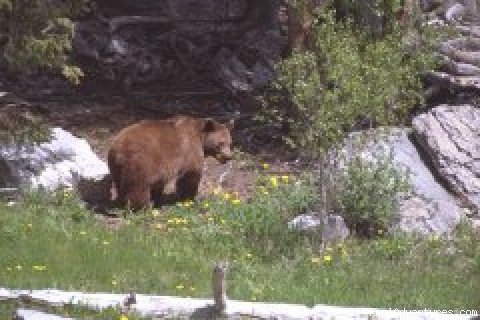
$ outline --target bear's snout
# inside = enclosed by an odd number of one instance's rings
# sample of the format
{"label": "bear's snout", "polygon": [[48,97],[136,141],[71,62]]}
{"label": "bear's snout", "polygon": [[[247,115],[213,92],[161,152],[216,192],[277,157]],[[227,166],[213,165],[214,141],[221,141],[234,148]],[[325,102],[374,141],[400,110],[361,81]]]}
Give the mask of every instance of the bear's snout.
{"label": "bear's snout", "polygon": [[218,154],[216,158],[220,163],[224,164],[233,159],[233,153],[229,150],[227,151],[223,150],[222,152]]}

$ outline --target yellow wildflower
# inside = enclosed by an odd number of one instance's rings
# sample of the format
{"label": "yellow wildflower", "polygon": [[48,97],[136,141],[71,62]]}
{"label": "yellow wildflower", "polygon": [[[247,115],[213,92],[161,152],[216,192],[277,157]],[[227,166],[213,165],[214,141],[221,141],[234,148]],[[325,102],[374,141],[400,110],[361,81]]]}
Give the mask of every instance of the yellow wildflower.
{"label": "yellow wildflower", "polygon": [[160,223],[157,223],[155,226],[156,229],[163,229],[164,227],[164,225]]}
{"label": "yellow wildflower", "polygon": [[232,202],[232,204],[237,205],[241,203],[241,200],[239,199],[233,199]]}
{"label": "yellow wildflower", "polygon": [[27,226],[28,228],[32,228],[33,227],[32,223],[28,223]]}
{"label": "yellow wildflower", "polygon": [[320,258],[318,257],[312,257],[311,260],[312,263],[320,263]]}
{"label": "yellow wildflower", "polygon": [[267,163],[262,163],[262,168],[266,170],[269,168],[269,164]]}
{"label": "yellow wildflower", "polygon": [[177,204],[178,207],[183,207],[184,204],[180,202],[178,203]]}
{"label": "yellow wildflower", "polygon": [[168,219],[167,222],[168,224],[172,224],[176,221],[173,219]]}
{"label": "yellow wildflower", "polygon": [[278,178],[276,176],[272,176],[271,178],[270,176],[270,180],[269,178],[271,184],[273,187],[277,187],[278,185]]}
{"label": "yellow wildflower", "polygon": [[86,235],[86,231],[80,231],[79,234],[82,235]]}
{"label": "yellow wildflower", "polygon": [[12,268],[10,267],[6,267],[7,272],[8,271],[12,271]]}
{"label": "yellow wildflower", "polygon": [[203,207],[205,208],[209,208],[210,207],[210,203],[209,202],[205,202],[204,204],[203,202]]}
{"label": "yellow wildflower", "polygon": [[346,249],[344,248],[341,249],[342,256],[344,256],[344,257],[348,255],[348,253]]}
{"label": "yellow wildflower", "polygon": [[111,282],[113,286],[116,286],[117,285],[117,281],[116,280],[112,280]]}
{"label": "yellow wildflower", "polygon": [[190,291],[195,291],[195,287],[191,286],[190,289]]}
{"label": "yellow wildflower", "polygon": [[22,266],[21,265],[17,265],[15,268],[18,270],[22,270]]}
{"label": "yellow wildflower", "polygon": [[68,198],[72,195],[71,190],[67,189],[64,189],[63,192],[63,196],[67,198]]}
{"label": "yellow wildflower", "polygon": [[214,189],[212,193],[215,195],[219,195],[220,194],[222,189],[221,187],[218,187]]}
{"label": "yellow wildflower", "polygon": [[247,253],[246,256],[248,258],[252,258],[252,254],[251,253]]}
{"label": "yellow wildflower", "polygon": [[267,190],[264,186],[260,186],[259,188],[260,192],[264,195],[268,195],[268,191]]}
{"label": "yellow wildflower", "polygon": [[128,225],[132,224],[131,223],[131,220],[127,220],[129,219],[125,220],[125,224]]}
{"label": "yellow wildflower", "polygon": [[157,209],[153,209],[151,213],[153,217],[156,217],[160,215],[160,211]]}
{"label": "yellow wildflower", "polygon": [[46,266],[42,265],[36,265],[32,266],[33,270],[38,271],[44,271],[48,268]]}
{"label": "yellow wildflower", "polygon": [[281,175],[281,178],[284,183],[288,183],[289,182],[289,178],[291,178],[287,175],[283,175],[282,177]]}
{"label": "yellow wildflower", "polygon": [[180,290],[184,289],[184,285],[182,284],[180,284],[176,286],[176,289]]}
{"label": "yellow wildflower", "polygon": [[120,320],[128,320],[128,317],[125,315],[121,315],[119,319]]}
{"label": "yellow wildflower", "polygon": [[101,243],[104,245],[106,245],[104,246],[111,244],[107,241],[105,240]]}
{"label": "yellow wildflower", "polygon": [[223,196],[223,197],[225,200],[229,200],[231,197],[232,196],[228,193],[225,193]]}
{"label": "yellow wildflower", "polygon": [[211,221],[209,222],[213,221],[213,218],[212,217],[208,217],[208,221]]}
{"label": "yellow wildflower", "polygon": [[224,224],[226,223],[226,220],[225,219],[221,219],[221,223]]}
{"label": "yellow wildflower", "polygon": [[328,263],[332,261],[332,256],[330,255],[326,255],[323,257],[323,261]]}

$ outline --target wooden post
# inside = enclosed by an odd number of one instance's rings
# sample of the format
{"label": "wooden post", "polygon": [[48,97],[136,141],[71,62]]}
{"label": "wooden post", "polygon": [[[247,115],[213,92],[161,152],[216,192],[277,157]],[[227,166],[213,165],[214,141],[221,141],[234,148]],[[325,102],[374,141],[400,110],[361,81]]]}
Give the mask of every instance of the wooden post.
{"label": "wooden post", "polygon": [[214,309],[219,313],[224,311],[226,307],[226,274],[228,266],[228,262],[220,262],[216,263],[213,270],[212,285],[214,300]]}

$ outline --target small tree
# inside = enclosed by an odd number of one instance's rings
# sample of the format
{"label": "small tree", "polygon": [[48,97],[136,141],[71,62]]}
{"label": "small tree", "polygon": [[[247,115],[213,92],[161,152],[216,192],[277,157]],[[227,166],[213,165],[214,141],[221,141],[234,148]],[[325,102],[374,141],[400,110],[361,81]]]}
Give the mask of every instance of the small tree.
{"label": "small tree", "polygon": [[352,22],[336,22],[331,11],[321,15],[322,23],[315,27],[316,44],[313,51],[295,52],[277,65],[278,78],[274,85],[276,94],[269,97],[265,110],[268,120],[285,123],[289,130],[285,138],[286,142],[293,147],[302,149],[314,155],[324,152],[341,141],[348,132],[362,124],[379,125],[392,125],[401,123],[412,108],[423,103],[421,73],[431,67],[434,58],[429,53],[420,51],[410,57],[403,47],[403,35],[399,29],[381,39],[372,41],[361,31],[355,29]]}
{"label": "small tree", "polygon": [[78,82],[82,74],[80,69],[68,63],[67,52],[71,49],[74,27],[70,18],[78,14],[86,7],[88,0],[71,0],[67,1],[53,0],[0,0],[0,35],[3,48],[3,61],[9,70],[16,72],[25,72],[40,68],[47,68],[61,71],[65,76],[74,82]]}
{"label": "small tree", "polygon": [[277,65],[278,80],[273,85],[275,94],[266,96],[267,102],[264,115],[270,122],[282,124],[285,132],[284,139],[291,147],[296,148],[311,157],[316,157],[320,166],[319,171],[322,201],[326,212],[330,198],[327,194],[331,184],[330,169],[331,160],[327,151],[341,142],[347,133],[356,128],[402,124],[412,108],[423,103],[420,75],[433,65],[433,57],[428,50],[420,50],[412,54],[403,47],[404,32],[400,25],[392,20],[388,32],[379,37],[373,37],[369,29],[363,29],[351,19],[343,17],[337,21],[335,11],[325,10],[317,14],[313,32],[315,39],[313,49],[303,51],[294,51],[292,55]]}

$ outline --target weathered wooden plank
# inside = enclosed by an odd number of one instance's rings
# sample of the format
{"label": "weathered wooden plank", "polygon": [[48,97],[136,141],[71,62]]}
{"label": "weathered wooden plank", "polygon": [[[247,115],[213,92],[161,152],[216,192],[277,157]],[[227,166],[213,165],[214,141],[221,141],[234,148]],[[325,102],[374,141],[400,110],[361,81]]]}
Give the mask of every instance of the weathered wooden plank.
{"label": "weathered wooden plank", "polygon": [[63,317],[46,313],[35,310],[25,309],[18,309],[15,314],[13,319],[16,320],[73,320],[73,318],[71,318]]}
{"label": "weathered wooden plank", "polygon": [[[251,302],[227,300],[224,314],[230,317],[242,315],[268,319],[320,319],[355,320],[365,319],[390,320],[396,319],[409,320],[474,320],[473,315],[461,314],[444,314],[436,312],[405,312],[397,310],[366,308],[341,307],[318,305],[311,308],[303,305],[272,303]],[[56,306],[66,304],[77,304],[94,309],[101,309],[109,307],[123,307],[130,294],[89,293],[75,292],[68,292],[57,290],[9,290],[0,288],[0,299],[14,299],[27,298],[38,303],[45,303]],[[136,295],[134,304],[130,304],[130,310],[146,317],[171,316],[191,316],[195,318],[208,318],[214,311],[212,299],[199,299],[162,296]]]}

